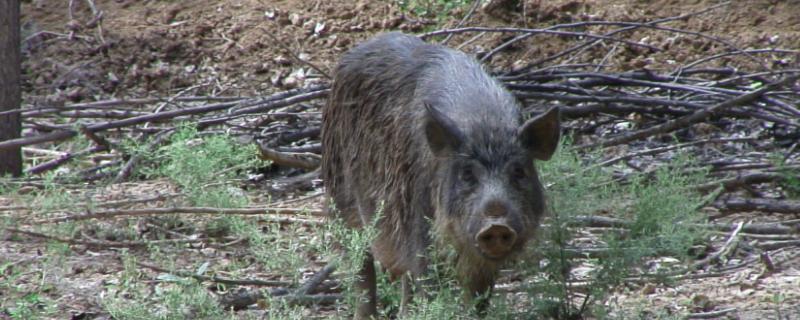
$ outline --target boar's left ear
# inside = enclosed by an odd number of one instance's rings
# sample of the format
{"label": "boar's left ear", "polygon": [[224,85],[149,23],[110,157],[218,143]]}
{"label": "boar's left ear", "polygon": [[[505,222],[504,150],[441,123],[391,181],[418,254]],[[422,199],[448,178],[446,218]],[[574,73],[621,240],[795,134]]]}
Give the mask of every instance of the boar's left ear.
{"label": "boar's left ear", "polygon": [[554,107],[543,113],[525,122],[518,130],[518,137],[522,144],[531,154],[535,159],[544,160],[549,160],[555,151],[557,147],[560,136],[560,111],[558,107]]}
{"label": "boar's left ear", "polygon": [[463,142],[464,138],[463,134],[454,121],[430,104],[424,103],[426,112],[424,128],[427,141],[432,153],[437,156],[443,156],[451,154],[457,151]]}

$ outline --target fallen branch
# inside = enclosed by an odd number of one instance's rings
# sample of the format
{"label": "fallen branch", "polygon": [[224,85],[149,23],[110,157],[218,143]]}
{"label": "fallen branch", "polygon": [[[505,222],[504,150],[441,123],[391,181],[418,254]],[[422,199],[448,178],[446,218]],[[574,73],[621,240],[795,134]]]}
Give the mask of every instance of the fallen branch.
{"label": "fallen branch", "polygon": [[[65,213],[69,216],[58,218],[33,221],[36,224],[44,224],[86,220],[93,219],[105,219],[123,217],[178,214],[206,214],[229,215],[266,215],[270,214],[287,215],[294,215],[305,214],[319,216],[325,215],[322,210],[287,208],[223,208],[201,207],[174,207],[172,208],[156,208],[111,210],[97,211],[85,214]],[[299,222],[313,224],[318,224],[319,221],[282,218],[284,219],[272,219],[273,221],[294,223]]]}
{"label": "fallen branch", "polygon": [[721,201],[718,201],[713,205],[723,211],[732,211],[736,212],[749,211],[758,211],[776,213],[800,214],[800,201],[794,200],[762,199],[764,198],[728,198]]}
{"label": "fallen branch", "polygon": [[217,276],[207,276],[201,275],[191,272],[172,270],[165,269],[157,266],[143,263],[137,261],[136,264],[138,265],[155,271],[173,274],[180,277],[193,278],[200,281],[205,281],[233,285],[244,285],[265,286],[269,286],[273,287],[278,286],[287,286],[293,284],[287,281],[271,280],[247,279],[237,279],[225,278]]}
{"label": "fallen branch", "polygon": [[698,111],[690,115],[673,120],[669,120],[661,124],[645,129],[626,134],[622,136],[609,139],[594,143],[577,146],[576,149],[581,150],[596,147],[607,147],[626,143],[657,134],[666,133],[671,131],[703,120],[715,112],[734,106],[751,102],[757,99],[766,93],[796,81],[800,75],[794,75],[764,86],[758,89],[741,95],[737,97]]}

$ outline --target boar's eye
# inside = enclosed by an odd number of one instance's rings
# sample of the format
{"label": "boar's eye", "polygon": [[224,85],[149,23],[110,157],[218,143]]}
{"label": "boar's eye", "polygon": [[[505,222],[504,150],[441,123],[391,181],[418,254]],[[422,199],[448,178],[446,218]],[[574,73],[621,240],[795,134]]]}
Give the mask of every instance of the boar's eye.
{"label": "boar's eye", "polygon": [[467,184],[475,184],[477,181],[473,168],[469,166],[466,166],[461,168],[458,174],[459,180]]}
{"label": "boar's eye", "polygon": [[516,163],[511,165],[510,170],[510,174],[512,179],[514,180],[525,179],[527,176],[525,169],[522,164]]}

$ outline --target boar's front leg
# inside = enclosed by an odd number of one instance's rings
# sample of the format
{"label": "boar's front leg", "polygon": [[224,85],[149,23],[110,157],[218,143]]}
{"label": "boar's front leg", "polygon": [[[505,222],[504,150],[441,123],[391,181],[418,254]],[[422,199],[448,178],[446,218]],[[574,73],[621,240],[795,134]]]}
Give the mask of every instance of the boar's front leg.
{"label": "boar's front leg", "polygon": [[373,255],[367,250],[360,272],[359,270],[358,278],[356,281],[356,286],[358,290],[359,299],[355,315],[355,319],[372,319],[377,318],[377,298],[376,273]]}

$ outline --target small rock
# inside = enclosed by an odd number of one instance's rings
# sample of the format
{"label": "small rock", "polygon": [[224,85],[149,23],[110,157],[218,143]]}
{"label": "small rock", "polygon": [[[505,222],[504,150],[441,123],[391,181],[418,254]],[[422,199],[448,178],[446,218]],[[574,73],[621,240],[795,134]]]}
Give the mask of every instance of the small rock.
{"label": "small rock", "polygon": [[384,19],[382,23],[382,28],[385,29],[391,29],[395,28],[402,23],[404,17],[400,16],[396,16],[386,19]]}
{"label": "small rock", "polygon": [[340,19],[353,19],[351,18],[355,17],[355,11],[346,11],[344,12],[337,17]]}
{"label": "small rock", "polygon": [[318,35],[322,35],[326,30],[326,24],[323,22],[317,22],[315,25],[314,30],[314,34]]}
{"label": "small rock", "polygon": [[289,19],[292,25],[299,26],[303,25],[304,21],[304,18],[298,14],[296,13],[292,13],[289,17]]}
{"label": "small rock", "polygon": [[67,97],[69,100],[74,102],[79,101],[83,99],[85,95],[83,88],[78,87],[70,89],[67,93]]}
{"label": "small rock", "polygon": [[292,72],[290,75],[283,79],[283,85],[289,88],[301,87],[306,77],[305,72],[303,68],[299,68]]}
{"label": "small rock", "polygon": [[287,26],[291,24],[291,21],[287,16],[283,15],[279,15],[277,19],[276,20],[279,25],[283,26]]}
{"label": "small rock", "polygon": [[306,35],[314,34],[315,26],[316,28],[316,24],[313,20],[309,20],[304,23],[303,22],[302,28],[305,32]]}
{"label": "small rock", "polygon": [[38,190],[36,187],[30,186],[23,186],[17,190],[17,194],[22,195],[24,195],[29,194]]}
{"label": "small rock", "polygon": [[291,60],[286,57],[282,55],[279,55],[272,60],[279,65],[283,66],[287,66],[291,64]]}
{"label": "small rock", "polygon": [[68,21],[65,26],[66,28],[67,29],[71,31],[78,31],[83,28],[82,27],[81,23],[78,21],[73,19],[73,20]]}
{"label": "small rock", "polygon": [[351,44],[351,40],[348,38],[341,37],[343,38],[338,38],[335,43],[335,46],[338,47],[342,48],[347,47]]}

